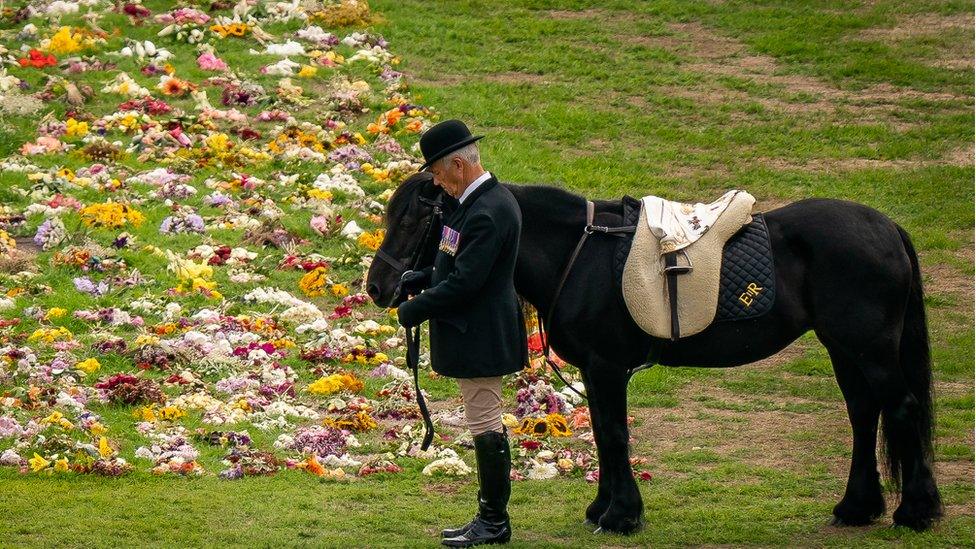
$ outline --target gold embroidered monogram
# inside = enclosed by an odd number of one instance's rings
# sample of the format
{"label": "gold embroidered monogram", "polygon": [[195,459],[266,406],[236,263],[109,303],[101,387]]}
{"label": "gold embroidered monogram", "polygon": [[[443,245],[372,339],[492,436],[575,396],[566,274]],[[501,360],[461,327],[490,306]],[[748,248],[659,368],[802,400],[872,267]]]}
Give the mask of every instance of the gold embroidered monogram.
{"label": "gold embroidered monogram", "polygon": [[755,297],[759,295],[763,288],[759,286],[754,282],[748,284],[746,291],[739,295],[739,300],[747,307],[751,307]]}

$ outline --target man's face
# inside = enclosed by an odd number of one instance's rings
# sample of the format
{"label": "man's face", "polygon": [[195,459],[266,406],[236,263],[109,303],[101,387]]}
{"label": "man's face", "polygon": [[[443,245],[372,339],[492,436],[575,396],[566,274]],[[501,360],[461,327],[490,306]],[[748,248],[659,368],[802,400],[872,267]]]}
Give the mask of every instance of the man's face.
{"label": "man's face", "polygon": [[439,161],[434,163],[428,170],[433,176],[435,184],[443,188],[451,197],[458,198],[460,195],[460,188],[462,184],[463,167],[459,157],[453,157],[446,163]]}

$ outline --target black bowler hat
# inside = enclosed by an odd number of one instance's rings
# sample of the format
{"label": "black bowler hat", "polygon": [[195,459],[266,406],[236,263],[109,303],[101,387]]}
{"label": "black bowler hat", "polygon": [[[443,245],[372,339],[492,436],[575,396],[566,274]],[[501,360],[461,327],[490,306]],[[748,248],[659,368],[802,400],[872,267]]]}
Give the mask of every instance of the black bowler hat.
{"label": "black bowler hat", "polygon": [[480,139],[485,136],[473,136],[465,124],[459,120],[454,119],[437,123],[422,135],[419,144],[426,163],[421,166],[420,171],[426,170],[435,162],[448,154]]}

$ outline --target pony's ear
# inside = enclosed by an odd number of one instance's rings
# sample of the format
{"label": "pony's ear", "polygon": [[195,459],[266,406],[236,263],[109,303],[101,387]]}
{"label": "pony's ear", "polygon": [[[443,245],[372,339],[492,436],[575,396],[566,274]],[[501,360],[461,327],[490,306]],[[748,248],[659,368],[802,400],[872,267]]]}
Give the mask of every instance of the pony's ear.
{"label": "pony's ear", "polygon": [[441,187],[434,184],[434,179],[432,174],[428,172],[419,172],[411,176],[407,181],[417,181],[420,196],[432,200],[436,198],[438,194],[442,191]]}

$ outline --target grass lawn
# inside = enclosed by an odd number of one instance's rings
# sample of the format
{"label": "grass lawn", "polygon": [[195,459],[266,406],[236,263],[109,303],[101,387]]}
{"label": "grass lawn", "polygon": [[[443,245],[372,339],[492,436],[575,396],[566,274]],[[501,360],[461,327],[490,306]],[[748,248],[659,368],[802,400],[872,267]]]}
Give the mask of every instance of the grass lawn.
{"label": "grass lawn", "polygon": [[[973,252],[973,8],[970,2],[889,0],[585,2],[581,0],[467,1],[374,0],[370,6],[382,17],[376,26],[400,56],[418,100],[487,134],[482,146],[484,165],[506,182],[555,184],[595,198],[657,194],[679,200],[712,200],[731,187],[754,193],[765,210],[811,195],[856,200],[885,212],[910,232],[921,255],[934,359],[937,424],[936,471],[947,515],[932,531],[920,534],[890,527],[890,513],[874,526],[842,529],[829,526],[830,510],[844,492],[852,437],[826,352],[810,333],[778,355],[755,365],[724,371],[655,368],[637,375],[630,387],[635,456],[646,458],[655,478],[642,485],[648,527],[632,537],[593,535],[581,520],[596,487],[579,480],[525,481],[512,485],[513,547],[729,545],[832,546],[974,546]],[[344,484],[323,482],[296,472],[239,480],[157,478],[141,471],[116,480],[91,477],[39,478],[0,472],[0,546],[198,546],[227,544],[257,546],[432,546],[441,527],[465,522],[474,509],[476,481],[433,479],[409,472]],[[442,396],[452,390],[450,382],[424,385]],[[192,62],[185,76],[198,77]]]}

